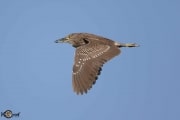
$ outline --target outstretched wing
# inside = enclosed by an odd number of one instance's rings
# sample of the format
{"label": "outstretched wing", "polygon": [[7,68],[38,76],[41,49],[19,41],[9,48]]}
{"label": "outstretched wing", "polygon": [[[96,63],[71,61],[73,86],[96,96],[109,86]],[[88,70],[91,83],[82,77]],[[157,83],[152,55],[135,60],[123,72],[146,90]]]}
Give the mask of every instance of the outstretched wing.
{"label": "outstretched wing", "polygon": [[87,93],[87,92],[92,86],[96,81],[98,77],[98,75],[100,75],[101,68],[105,62],[111,59],[120,53],[120,51],[117,47],[108,45],[96,44],[91,44],[89,45],[81,46],[76,49],[75,58],[73,69],[73,76],[72,74],[73,80],[73,88],[74,90],[77,94],[82,93],[80,94]]}

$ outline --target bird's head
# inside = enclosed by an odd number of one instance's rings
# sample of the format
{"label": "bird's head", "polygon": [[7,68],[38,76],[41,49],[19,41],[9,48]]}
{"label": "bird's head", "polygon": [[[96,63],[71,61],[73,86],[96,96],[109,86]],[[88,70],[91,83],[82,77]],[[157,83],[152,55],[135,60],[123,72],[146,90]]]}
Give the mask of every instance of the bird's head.
{"label": "bird's head", "polygon": [[87,40],[87,36],[83,35],[85,34],[79,33],[73,33],[71,34],[70,34],[63,38],[61,38],[55,41],[55,43],[67,43],[72,44],[73,47],[78,47],[86,44],[90,42]]}

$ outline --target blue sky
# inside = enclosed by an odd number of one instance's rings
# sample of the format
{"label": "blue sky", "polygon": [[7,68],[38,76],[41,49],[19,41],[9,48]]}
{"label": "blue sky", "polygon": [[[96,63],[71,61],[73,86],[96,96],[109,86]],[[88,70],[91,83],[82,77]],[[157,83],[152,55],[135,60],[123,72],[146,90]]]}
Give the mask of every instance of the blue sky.
{"label": "blue sky", "polygon": [[[180,41],[180,37],[179,33],[180,29],[179,0],[120,0],[75,0],[19,0],[13,1],[1,0],[0,3],[0,112],[10,109],[14,112],[21,112],[20,118],[12,118],[14,119],[33,120],[37,119],[46,120],[52,119],[67,120],[125,120],[180,120],[180,94],[180,79],[179,75],[180,67],[179,47]],[[74,48],[67,44],[55,44],[54,41],[59,38],[63,37],[72,32],[86,32],[100,35],[114,40],[120,42],[134,42],[142,45],[137,48],[122,48],[122,53],[104,65],[103,70],[98,80],[91,90],[86,95],[80,96],[76,95],[72,90],[71,78],[74,53]]]}

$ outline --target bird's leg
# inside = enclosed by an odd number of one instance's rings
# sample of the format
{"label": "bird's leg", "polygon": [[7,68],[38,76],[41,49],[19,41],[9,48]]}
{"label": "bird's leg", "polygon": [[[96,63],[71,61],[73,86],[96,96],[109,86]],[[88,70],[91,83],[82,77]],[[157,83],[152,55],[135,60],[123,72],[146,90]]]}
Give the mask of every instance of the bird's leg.
{"label": "bird's leg", "polygon": [[140,46],[135,43],[115,43],[116,46],[121,47],[138,47]]}

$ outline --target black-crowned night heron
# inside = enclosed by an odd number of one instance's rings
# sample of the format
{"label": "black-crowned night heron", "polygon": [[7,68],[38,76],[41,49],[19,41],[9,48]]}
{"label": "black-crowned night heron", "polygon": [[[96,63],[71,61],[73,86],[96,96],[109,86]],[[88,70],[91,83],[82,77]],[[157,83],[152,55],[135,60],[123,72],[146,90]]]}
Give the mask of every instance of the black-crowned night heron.
{"label": "black-crowned night heron", "polygon": [[66,42],[72,44],[72,46],[76,48],[74,65],[73,68],[73,72],[72,76],[73,82],[73,88],[76,93],[79,94],[87,93],[87,92],[92,86],[96,81],[98,79],[98,75],[100,75],[101,68],[105,62],[106,62],[119,54],[120,54],[120,47],[137,47],[138,45],[134,43],[123,44],[121,43],[116,42],[107,38],[102,37],[97,35],[86,33],[72,33],[65,37],[57,40],[54,42],[59,43],[61,43]]}

